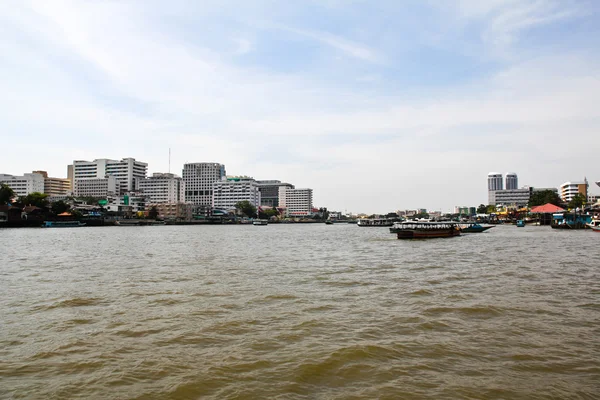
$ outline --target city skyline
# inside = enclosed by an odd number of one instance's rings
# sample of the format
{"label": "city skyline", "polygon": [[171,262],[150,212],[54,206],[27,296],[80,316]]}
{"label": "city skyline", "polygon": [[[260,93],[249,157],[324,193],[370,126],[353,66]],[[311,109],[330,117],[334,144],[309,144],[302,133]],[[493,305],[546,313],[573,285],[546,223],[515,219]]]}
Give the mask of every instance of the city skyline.
{"label": "city skyline", "polygon": [[[0,159],[0,172],[18,175],[41,169],[56,177],[66,177],[66,166],[74,160],[133,157],[149,164],[148,174],[169,171],[169,147],[172,151],[170,172],[181,175],[184,163],[209,162],[223,163],[231,174],[243,174],[259,179],[278,179],[315,190],[314,204],[341,211],[384,213],[399,209],[421,208],[446,211],[457,205],[476,205],[487,202],[486,174],[490,171],[517,171],[520,186],[557,187],[566,181],[599,181],[600,173],[592,168],[600,138],[596,131],[600,112],[595,105],[600,100],[599,7],[592,2],[499,0],[491,2],[459,1],[436,5],[431,2],[344,2],[339,1],[283,3],[227,1],[201,3],[163,2],[18,2],[0,15],[6,33],[0,39],[4,56],[0,62],[2,143],[10,143]],[[599,187],[590,183],[590,193],[600,193]]]}

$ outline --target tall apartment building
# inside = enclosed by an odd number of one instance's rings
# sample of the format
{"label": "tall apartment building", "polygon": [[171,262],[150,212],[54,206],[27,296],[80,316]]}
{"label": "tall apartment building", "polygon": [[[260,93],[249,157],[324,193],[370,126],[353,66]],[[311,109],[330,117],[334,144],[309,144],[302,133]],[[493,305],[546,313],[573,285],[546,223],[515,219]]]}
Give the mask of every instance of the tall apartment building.
{"label": "tall apartment building", "polygon": [[583,182],[567,182],[563,183],[560,187],[560,191],[559,195],[564,202],[570,202],[577,193],[582,194],[586,200],[588,197],[588,183],[586,178]]}
{"label": "tall apartment building", "polygon": [[231,177],[224,181],[220,181],[213,183],[213,200],[212,205],[214,209],[232,210],[239,201],[247,201],[256,207],[260,206],[261,202],[261,195],[258,184],[254,179],[247,177]]}
{"label": "tall apartment building", "polygon": [[72,171],[74,191],[77,181],[87,179],[101,179],[112,175],[116,180],[118,193],[121,194],[137,190],[139,181],[145,179],[147,174],[147,163],[137,161],[133,158],[124,158],[121,160],[99,159],[92,161],[74,160]]}
{"label": "tall apartment building", "polygon": [[506,190],[513,190],[518,189],[518,178],[516,173],[508,173],[506,174],[506,178],[505,180],[506,184],[505,186]]}
{"label": "tall apartment building", "polygon": [[173,204],[185,202],[185,185],[182,178],[170,173],[155,173],[151,177],[138,181],[138,189],[148,197],[150,203],[154,204],[163,203],[168,203]]}
{"label": "tall apartment building", "polygon": [[34,192],[44,193],[44,176],[38,173],[27,173],[22,176],[15,176],[8,174],[0,174],[0,183],[5,184],[11,188],[17,196],[25,196]]}
{"label": "tall apartment building", "polygon": [[303,188],[293,189],[284,186],[279,188],[279,207],[286,207],[286,215],[291,216],[304,216],[312,214],[313,202],[312,204],[313,197],[313,193],[312,189]]}
{"label": "tall apartment building", "polygon": [[278,180],[259,180],[255,182],[258,184],[261,195],[261,206],[270,207],[279,207],[279,191],[280,187],[286,187],[294,190],[294,185],[288,183],[284,183]]}
{"label": "tall apartment building", "polygon": [[50,196],[65,196],[72,192],[70,179],[49,177],[47,171],[33,171],[34,174],[41,174],[44,178],[44,193]]}
{"label": "tall apartment building", "polygon": [[225,166],[217,163],[202,162],[204,163],[185,163],[183,169],[182,176],[185,186],[185,201],[199,207],[208,208],[212,207],[213,195],[213,183],[225,180]]}

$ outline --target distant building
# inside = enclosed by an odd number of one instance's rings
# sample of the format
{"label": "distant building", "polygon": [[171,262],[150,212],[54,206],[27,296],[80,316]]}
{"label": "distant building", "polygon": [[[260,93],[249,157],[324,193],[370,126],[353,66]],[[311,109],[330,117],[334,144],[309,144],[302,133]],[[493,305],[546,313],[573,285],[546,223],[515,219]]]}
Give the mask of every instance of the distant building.
{"label": "distant building", "polygon": [[286,187],[294,190],[294,185],[276,180],[259,180],[255,182],[257,182],[261,195],[261,206],[270,207],[279,207],[279,187]]}
{"label": "distant building", "polygon": [[506,183],[505,188],[507,190],[513,190],[518,189],[518,178],[516,173],[511,172],[506,174],[506,178],[505,179]]}
{"label": "distant building", "polygon": [[243,201],[247,201],[251,204],[256,207],[260,206],[261,192],[260,194],[259,186],[253,178],[247,177],[231,177],[224,181],[218,181],[213,183],[213,194],[212,207],[215,209],[230,210],[235,209],[235,205],[239,202]]}
{"label": "distant building", "polygon": [[76,179],[74,183],[74,188],[73,192],[75,197],[89,197],[106,198],[112,196],[117,196],[119,193],[117,181],[114,176],[106,176],[102,178],[96,178]]}
{"label": "distant building", "polygon": [[130,213],[132,214],[146,211],[147,207],[148,199],[145,195],[137,193],[127,193],[127,194],[111,197],[108,198],[108,205],[105,207],[108,211],[124,213]]}
{"label": "distant building", "polygon": [[491,205],[496,205],[513,206],[522,207],[526,206],[529,202],[532,192],[532,188],[523,188],[521,189],[505,190],[501,190],[490,192],[489,203]]}
{"label": "distant building", "polygon": [[44,178],[44,193],[50,196],[65,196],[72,192],[70,179],[49,177],[46,171],[33,171],[34,174],[41,174]]}
{"label": "distant building", "polygon": [[185,200],[185,185],[182,178],[170,173],[154,173],[152,176],[139,181],[139,191],[143,193],[148,197],[148,201],[153,204],[162,203],[183,203]]}
{"label": "distant building", "polygon": [[193,205],[184,203],[150,203],[146,205],[147,210],[151,210],[152,208],[156,208],[158,215],[159,219],[170,220],[183,220],[188,221],[192,219],[192,215]]}
{"label": "distant building", "polygon": [[213,197],[213,183],[225,180],[226,176],[225,171],[225,166],[218,163],[203,162],[201,163],[186,163],[183,168],[182,175],[185,187],[185,202],[195,205],[197,209],[203,209],[206,215],[212,207]]}
{"label": "distant building", "polygon": [[286,215],[291,216],[306,216],[312,214],[313,204],[313,193],[312,189],[305,188],[301,189],[293,189],[284,186],[279,188],[279,206],[286,208]]}
{"label": "distant building", "polygon": [[5,184],[13,190],[16,196],[25,196],[34,192],[44,193],[44,176],[38,173],[27,173],[22,176],[15,176],[8,174],[0,174],[0,183]]}
{"label": "distant building", "polygon": [[[137,161],[133,158],[123,158],[122,160],[98,159],[91,161],[75,160],[72,165],[73,191],[77,185],[77,181],[88,179],[103,179],[108,176],[112,176],[116,179],[118,194],[124,194],[128,192],[137,190],[139,181],[145,179],[147,174],[147,163]],[[68,174],[72,173],[68,167]]]}
{"label": "distant building", "polygon": [[503,190],[503,177],[501,173],[494,172],[490,172],[488,175],[488,204],[493,204],[492,201],[493,197],[492,193],[496,191]]}
{"label": "distant building", "polygon": [[570,202],[576,194],[582,194],[587,200],[588,194],[588,184],[587,179],[581,182],[567,182],[563,183],[560,187],[560,196],[562,200],[566,203]]}

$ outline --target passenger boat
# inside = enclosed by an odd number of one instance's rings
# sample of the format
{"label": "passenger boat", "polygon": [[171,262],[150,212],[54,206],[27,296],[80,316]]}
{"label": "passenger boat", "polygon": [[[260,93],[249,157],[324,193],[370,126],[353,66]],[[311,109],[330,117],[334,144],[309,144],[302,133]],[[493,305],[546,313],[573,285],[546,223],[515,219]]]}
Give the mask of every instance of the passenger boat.
{"label": "passenger boat", "polygon": [[462,233],[457,223],[451,222],[431,222],[409,221],[399,223],[395,223],[391,229],[390,227],[390,232],[397,234],[398,239],[411,239],[442,238],[458,236]]}
{"label": "passenger boat", "polygon": [[483,232],[489,229],[493,228],[493,226],[483,226],[477,223],[469,223],[471,224],[466,224],[460,225],[461,232],[464,233],[478,233]]}
{"label": "passenger boat", "polygon": [[268,220],[264,219],[254,219],[252,223],[256,226],[264,226],[268,225]]}
{"label": "passenger boat", "polygon": [[327,220],[326,219],[325,224],[329,225],[333,224],[333,221],[329,220]]}
{"label": "passenger boat", "polygon": [[517,220],[516,225],[518,227],[524,227],[525,225],[525,221],[523,220]]}
{"label": "passenger boat", "polygon": [[600,220],[595,219],[590,222],[591,223],[586,224],[587,226],[595,232],[599,232],[600,234]]}
{"label": "passenger boat", "polygon": [[41,227],[48,228],[58,228],[77,227],[81,227],[86,225],[86,224],[79,221],[44,221],[44,223]]}
{"label": "passenger boat", "polygon": [[368,219],[364,218],[362,219],[358,219],[357,225],[363,227],[388,227],[393,226],[395,221],[392,219],[384,218],[380,218]]}

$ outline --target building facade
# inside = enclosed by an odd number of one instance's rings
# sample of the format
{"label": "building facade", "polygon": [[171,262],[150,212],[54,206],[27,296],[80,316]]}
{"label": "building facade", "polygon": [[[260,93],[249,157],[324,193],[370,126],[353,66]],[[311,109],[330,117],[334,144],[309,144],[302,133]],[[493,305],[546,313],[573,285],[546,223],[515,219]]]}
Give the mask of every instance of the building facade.
{"label": "building facade", "polygon": [[49,177],[46,171],[33,171],[34,174],[41,174],[44,178],[44,193],[50,196],[66,196],[72,192],[71,188],[71,184],[70,179]]}
{"label": "building facade", "polygon": [[260,180],[256,181],[259,187],[260,192],[261,196],[261,206],[270,207],[279,207],[279,187],[286,187],[294,190],[294,185],[276,180]]}
{"label": "building facade", "polygon": [[261,203],[261,193],[259,189],[259,186],[254,179],[247,177],[231,177],[224,181],[220,181],[213,183],[213,196],[212,207],[215,209],[230,210],[235,209],[235,205],[241,201],[247,201],[257,208]]}
{"label": "building facade", "polygon": [[506,184],[505,186],[506,190],[514,190],[518,189],[518,178],[516,173],[510,172],[506,174],[506,176],[505,180]]}
{"label": "building facade", "polygon": [[522,188],[524,189],[502,190],[490,192],[490,205],[495,205],[512,206],[523,207],[528,205],[532,192],[532,188]]}
{"label": "building facade", "polygon": [[501,173],[493,172],[488,173],[488,204],[493,204],[493,192],[500,190],[503,190],[503,177]]}
{"label": "building facade", "polygon": [[140,191],[144,193],[148,198],[150,203],[154,204],[163,203],[183,203],[185,200],[185,185],[182,178],[170,173],[155,173],[150,177],[139,181],[138,186]]}
{"label": "building facade", "polygon": [[73,192],[75,197],[87,197],[106,198],[110,196],[115,196],[119,194],[117,181],[114,176],[108,176],[104,178],[96,178],[76,179],[74,183],[74,190]]}
{"label": "building facade", "polygon": [[158,218],[165,220],[180,220],[187,221],[192,220],[192,205],[184,203],[150,203],[146,205],[147,210],[151,210],[152,208],[156,208],[158,214]]}
{"label": "building facade", "polygon": [[279,188],[279,206],[286,208],[286,216],[307,216],[312,214],[313,202],[313,193],[312,189],[305,188],[299,189],[293,189],[284,186]]}
{"label": "building facade", "polygon": [[8,174],[0,174],[0,183],[5,184],[11,188],[17,196],[25,196],[34,192],[44,193],[44,176],[38,173],[27,173],[22,176],[16,176]]}
{"label": "building facade", "polygon": [[567,203],[571,201],[575,196],[575,195],[579,194],[583,195],[586,200],[588,197],[588,183],[586,179],[582,182],[567,182],[563,183],[560,187],[560,192],[559,194],[562,200]]}
{"label": "building facade", "polygon": [[208,208],[212,207],[213,197],[213,184],[226,178],[224,165],[217,163],[186,163],[183,168],[182,175],[185,187],[184,193],[185,201],[199,207]]}
{"label": "building facade", "polygon": [[[72,165],[73,189],[75,192],[76,181],[86,179],[100,179],[108,176],[112,176],[116,179],[118,192],[120,194],[124,194],[128,192],[137,190],[139,182],[147,177],[147,163],[137,161],[133,158],[124,158],[121,160],[99,159],[91,161],[75,160]],[[68,167],[68,174],[70,172]]]}

